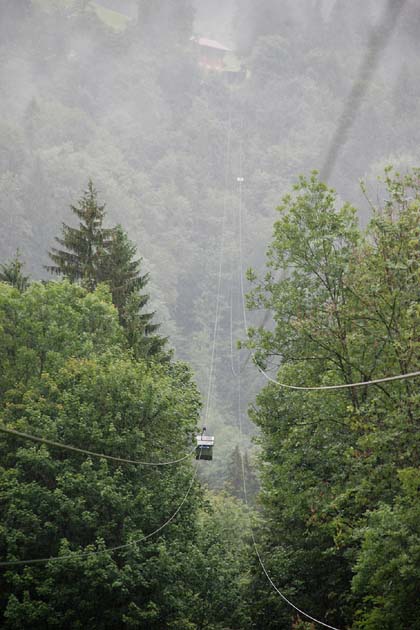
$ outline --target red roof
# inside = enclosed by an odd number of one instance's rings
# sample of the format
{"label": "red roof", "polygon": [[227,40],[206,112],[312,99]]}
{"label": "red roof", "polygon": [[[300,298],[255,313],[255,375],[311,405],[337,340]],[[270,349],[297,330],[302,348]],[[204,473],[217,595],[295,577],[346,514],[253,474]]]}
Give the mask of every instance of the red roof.
{"label": "red roof", "polygon": [[198,45],[205,47],[216,49],[227,52],[231,52],[232,49],[229,48],[214,40],[209,39],[207,38],[201,37],[194,40],[196,41]]}

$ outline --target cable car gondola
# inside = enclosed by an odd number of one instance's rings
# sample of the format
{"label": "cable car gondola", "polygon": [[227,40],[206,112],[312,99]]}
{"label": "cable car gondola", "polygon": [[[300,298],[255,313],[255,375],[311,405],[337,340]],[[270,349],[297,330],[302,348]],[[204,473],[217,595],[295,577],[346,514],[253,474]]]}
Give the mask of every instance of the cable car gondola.
{"label": "cable car gondola", "polygon": [[212,460],[213,456],[214,436],[208,436],[204,435],[205,427],[201,435],[196,436],[197,443],[196,452],[196,460]]}

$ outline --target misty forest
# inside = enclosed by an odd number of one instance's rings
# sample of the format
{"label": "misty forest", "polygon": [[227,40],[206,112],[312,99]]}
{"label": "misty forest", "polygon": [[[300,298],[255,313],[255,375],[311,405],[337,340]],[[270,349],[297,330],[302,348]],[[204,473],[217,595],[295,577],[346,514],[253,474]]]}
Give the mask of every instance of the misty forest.
{"label": "misty forest", "polygon": [[413,0],[0,0],[0,627],[5,629],[274,630],[420,630],[420,4]]}

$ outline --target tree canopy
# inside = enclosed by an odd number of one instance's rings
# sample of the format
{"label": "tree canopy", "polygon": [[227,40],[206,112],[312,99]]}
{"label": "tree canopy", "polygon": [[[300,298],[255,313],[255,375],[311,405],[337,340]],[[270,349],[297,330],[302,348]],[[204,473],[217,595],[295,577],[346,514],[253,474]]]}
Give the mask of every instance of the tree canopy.
{"label": "tree canopy", "polygon": [[[258,406],[251,415],[261,428],[262,468],[262,499],[266,521],[262,533],[269,571],[277,585],[312,615],[338,627],[379,628],[416,627],[420,605],[414,593],[418,585],[417,569],[402,560],[408,545],[415,557],[417,527],[413,525],[415,508],[409,505],[408,494],[417,491],[419,399],[414,379],[329,392],[295,392],[270,383],[258,397]],[[250,273],[257,286],[249,297],[250,305],[273,309],[274,328],[250,331],[259,361],[267,366],[274,358],[277,362],[276,380],[295,385],[314,386],[365,381],[373,378],[414,372],[419,369],[417,288],[419,272],[420,183],[418,169],[402,176],[387,170],[384,179],[387,195],[384,205],[376,209],[366,232],[357,227],[354,210],[346,204],[338,207],[336,195],[316,178],[301,178],[292,193],[284,198],[268,254],[268,273],[261,283]],[[275,606],[288,629],[293,627],[294,612],[268,597],[256,607],[255,619],[269,628],[278,626],[267,617]]]}

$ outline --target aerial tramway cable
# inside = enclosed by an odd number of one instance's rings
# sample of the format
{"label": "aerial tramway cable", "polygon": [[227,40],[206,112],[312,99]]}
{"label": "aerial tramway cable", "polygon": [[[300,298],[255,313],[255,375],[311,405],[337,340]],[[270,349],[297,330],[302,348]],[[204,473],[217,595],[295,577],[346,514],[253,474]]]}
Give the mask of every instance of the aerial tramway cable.
{"label": "aerial tramway cable", "polygon": [[[380,29],[380,33],[373,32],[371,38],[371,48],[362,65],[359,75],[359,81],[354,85],[327,155],[322,174],[326,178],[331,172],[339,151],[353,122],[362,98],[366,90],[366,83],[370,79],[377,64],[379,55],[396,24],[406,0],[389,0]],[[179,505],[170,517],[158,528],[139,539],[120,545],[92,551],[78,552],[56,556],[23,560],[0,561],[0,566],[4,567],[57,561],[107,553],[123,550],[143,542],[161,531],[173,521],[184,505],[194,485],[198,467],[197,463],[189,486]],[[230,105],[225,168],[225,184],[223,202],[222,233],[219,260],[217,298],[207,397],[204,417],[206,422],[209,414],[212,388],[215,353],[220,307],[221,288],[224,248],[226,213],[226,189],[232,125]],[[116,457],[94,452],[42,438],[0,426],[0,432],[24,439],[71,451],[122,463],[156,466],[175,464],[187,459],[193,451],[181,458],[166,462],[147,462]],[[388,377],[353,383],[313,387],[298,386],[282,383],[270,377],[256,362],[257,368],[264,377],[282,387],[307,391],[334,390],[399,380],[420,376],[420,371]],[[265,575],[273,588],[286,603],[302,615],[314,622],[332,630],[339,629],[315,618],[296,606],[280,591],[271,578],[260,555],[251,525],[251,533],[255,552]],[[242,266],[242,172],[240,172],[239,187],[240,203],[239,223],[240,279],[243,317],[245,332],[248,333]],[[241,401],[241,373],[240,368],[236,375],[238,380],[238,415],[240,434],[242,438]],[[246,504],[248,504],[243,456],[241,454],[244,497]],[[255,360],[255,353],[249,353]],[[231,341],[231,352],[234,346]]]}
{"label": "aerial tramway cable", "polygon": [[48,439],[12,429],[0,424],[0,432],[21,439],[43,444],[57,448],[86,455],[93,457],[107,460],[118,463],[129,464],[144,466],[165,466],[179,463],[190,457],[195,450],[195,447],[182,457],[174,460],[158,462],[154,462],[123,458],[92,451]]}
{"label": "aerial tramway cable", "polygon": [[[287,598],[284,594],[276,585],[270,575],[261,556],[255,537],[251,520],[250,518],[250,529],[252,542],[255,553],[262,570],[270,584],[275,591],[287,604],[301,615],[314,622],[322,626],[331,630],[340,630],[340,629],[314,617],[300,608]],[[243,432],[242,428],[241,393],[241,374],[239,373],[237,377],[238,399],[238,407],[237,411],[238,415],[238,423],[240,436],[242,442]],[[249,508],[243,454],[241,452],[241,464],[243,487],[243,492],[245,503]]]}
{"label": "aerial tramway cable", "polygon": [[211,400],[213,389],[213,377],[217,337],[220,314],[221,290],[223,262],[224,260],[224,252],[226,225],[226,201],[230,158],[232,123],[231,96],[231,87],[229,90],[229,106],[228,127],[226,139],[224,162],[224,180],[222,208],[221,236],[220,241],[217,287],[215,315],[213,329],[213,334],[211,355],[205,411],[204,412],[204,424],[207,425],[210,409]]}

